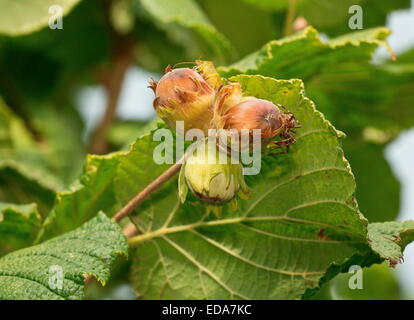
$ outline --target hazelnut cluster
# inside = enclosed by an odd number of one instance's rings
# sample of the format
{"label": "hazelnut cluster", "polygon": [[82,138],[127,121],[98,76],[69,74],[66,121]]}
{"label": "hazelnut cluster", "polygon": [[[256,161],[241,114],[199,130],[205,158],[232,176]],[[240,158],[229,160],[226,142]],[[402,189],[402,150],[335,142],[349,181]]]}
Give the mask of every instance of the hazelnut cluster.
{"label": "hazelnut cluster", "polygon": [[[207,135],[209,129],[241,133],[242,129],[247,129],[249,134],[260,129],[260,142],[266,151],[286,146],[286,153],[291,144],[296,143],[292,133],[298,127],[294,115],[281,105],[276,105],[269,101],[244,95],[239,83],[231,82],[220,77],[212,62],[206,61],[196,61],[194,68],[177,68],[167,67],[164,76],[157,82],[151,80],[149,86],[155,93],[153,105],[157,113],[172,129],[176,130],[176,121],[184,121],[184,132],[177,132],[183,135],[190,129],[200,129]],[[229,201],[234,205],[236,193],[247,195],[247,187],[241,174],[242,166],[234,163],[221,164],[207,161],[204,152],[198,153],[204,156],[194,155],[189,156],[181,169],[180,178],[180,198],[184,202],[188,187],[200,200],[216,205]],[[225,152],[219,148],[218,153]]]}

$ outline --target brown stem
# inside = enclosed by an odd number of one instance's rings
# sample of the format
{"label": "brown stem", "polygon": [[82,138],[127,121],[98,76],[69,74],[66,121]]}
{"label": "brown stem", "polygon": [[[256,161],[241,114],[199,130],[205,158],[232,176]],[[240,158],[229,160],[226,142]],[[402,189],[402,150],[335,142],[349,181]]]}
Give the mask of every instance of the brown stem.
{"label": "brown stem", "polygon": [[119,97],[121,92],[123,82],[126,72],[133,61],[134,40],[128,35],[119,34],[114,28],[112,24],[110,14],[113,3],[113,0],[106,0],[101,2],[103,7],[104,17],[108,32],[112,40],[112,54],[110,64],[101,74],[101,82],[105,88],[107,100],[104,116],[91,137],[90,150],[91,153],[102,154],[108,152],[108,145],[106,137],[107,131],[114,120],[116,116],[116,111],[118,104]]}
{"label": "brown stem", "polygon": [[109,70],[106,70],[102,76],[102,81],[107,93],[107,102],[104,116],[92,136],[90,148],[91,153],[100,154],[106,153],[108,150],[106,135],[108,129],[112,123],[116,116],[116,111],[118,104],[119,97],[121,92],[123,82],[126,72],[131,64],[133,59],[133,43],[126,37],[118,35],[115,38],[114,45],[116,49],[113,55],[113,64]]}
{"label": "brown stem", "polygon": [[153,181],[147,186],[139,193],[133,198],[120,210],[113,216],[113,219],[118,222],[123,218],[127,216],[139,205],[150,196],[153,192],[157,191],[160,187],[177,173],[180,169],[182,165],[182,161],[179,161],[172,166]]}
{"label": "brown stem", "polygon": [[287,11],[284,23],[284,27],[283,32],[284,37],[291,35],[293,31],[293,23],[295,18],[296,12],[296,0],[289,0],[288,5]]}
{"label": "brown stem", "polygon": [[122,230],[124,235],[128,238],[132,237],[138,234],[139,234],[137,227],[131,222],[129,222]]}

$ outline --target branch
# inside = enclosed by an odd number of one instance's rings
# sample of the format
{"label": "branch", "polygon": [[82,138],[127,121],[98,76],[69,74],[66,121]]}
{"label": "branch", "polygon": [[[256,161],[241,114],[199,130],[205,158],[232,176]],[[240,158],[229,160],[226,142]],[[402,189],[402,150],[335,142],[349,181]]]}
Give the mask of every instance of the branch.
{"label": "branch", "polygon": [[102,154],[107,152],[108,148],[106,137],[106,133],[116,116],[116,111],[118,104],[118,102],[126,72],[133,61],[133,43],[128,40],[130,39],[118,35],[114,40],[116,49],[113,55],[113,65],[111,69],[107,70],[103,76],[102,81],[107,93],[107,102],[104,116],[92,136],[90,148],[91,153]]}
{"label": "branch", "polygon": [[[138,206],[154,192],[158,190],[161,186],[176,174],[181,168],[184,157],[168,169],[152,182],[132,199],[120,210],[113,216],[113,220],[118,222],[128,215]],[[137,231],[135,225],[130,222],[123,230],[124,235],[128,238],[135,236]],[[84,280],[85,285],[90,284],[93,280],[93,276],[87,275]]]}
{"label": "branch", "polygon": [[113,26],[111,20],[111,9],[113,4],[113,0],[106,0],[102,2],[104,17],[104,21],[111,39],[111,45],[112,51],[110,65],[104,69],[101,75],[101,82],[105,88],[107,101],[104,115],[100,123],[95,130],[91,138],[90,149],[90,153],[102,154],[108,152],[108,145],[106,135],[108,130],[115,118],[118,102],[126,72],[133,61],[134,45],[137,41],[129,35],[120,34]]}
{"label": "branch", "polygon": [[283,34],[285,37],[291,35],[293,31],[293,24],[296,13],[296,0],[289,0],[287,12],[284,24]]}
{"label": "branch", "polygon": [[145,200],[154,192],[158,190],[161,186],[176,174],[180,169],[182,165],[182,160],[180,160],[163,173],[146,187],[132,199],[120,210],[113,216],[113,219],[118,222],[122,219],[127,216],[138,206]]}

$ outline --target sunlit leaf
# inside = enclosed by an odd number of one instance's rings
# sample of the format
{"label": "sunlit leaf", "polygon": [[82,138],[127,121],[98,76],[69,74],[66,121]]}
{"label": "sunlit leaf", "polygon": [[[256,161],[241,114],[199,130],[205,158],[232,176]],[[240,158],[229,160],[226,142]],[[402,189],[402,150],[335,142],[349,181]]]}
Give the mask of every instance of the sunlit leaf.
{"label": "sunlit leaf", "polygon": [[390,34],[390,30],[386,28],[378,28],[355,32],[324,42],[313,27],[309,27],[304,30],[292,36],[278,40],[271,41],[260,49],[232,65],[220,69],[222,75],[227,77],[238,74],[260,74],[266,76],[270,76],[279,79],[299,78],[305,80],[330,67],[335,67],[338,63],[342,63],[351,61],[368,62],[375,49],[382,45],[386,44],[385,39]]}
{"label": "sunlit leaf", "polygon": [[58,0],[26,1],[4,0],[0,0],[0,34],[3,34],[16,36],[33,32],[47,25],[48,25],[50,18],[56,13],[55,11],[49,12],[50,8],[55,5],[59,6],[63,15],[67,14],[80,0]]}

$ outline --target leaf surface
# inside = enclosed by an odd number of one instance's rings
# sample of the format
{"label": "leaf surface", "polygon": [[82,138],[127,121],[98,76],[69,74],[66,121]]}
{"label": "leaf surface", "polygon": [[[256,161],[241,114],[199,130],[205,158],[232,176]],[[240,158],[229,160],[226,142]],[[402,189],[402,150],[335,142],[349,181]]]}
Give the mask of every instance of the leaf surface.
{"label": "leaf surface", "polygon": [[388,222],[381,222],[368,224],[368,234],[371,246],[380,256],[382,258],[388,261],[391,266],[394,266],[402,261],[404,248],[410,243],[414,241],[414,221],[392,221]]}
{"label": "leaf surface", "polygon": [[271,41],[264,46],[259,50],[249,55],[237,62],[227,67],[220,68],[221,74],[226,77],[238,74],[257,74],[273,77],[279,79],[299,78],[305,80],[319,72],[329,67],[333,67],[340,63],[351,61],[363,61],[367,62],[371,59],[371,55],[378,46],[386,45],[385,39],[390,33],[389,29],[382,27],[349,33],[325,42],[319,36],[317,30],[312,27],[307,27],[306,29],[286,38]]}
{"label": "leaf surface", "polygon": [[33,105],[30,113],[31,123],[42,136],[43,140],[43,153],[48,161],[48,165],[65,187],[71,183],[78,177],[81,172],[86,153],[82,135],[83,129],[80,118],[75,109],[68,106],[61,105],[57,108],[47,105]]}
{"label": "leaf surface", "polygon": [[10,203],[23,204],[38,203],[40,212],[44,215],[48,212],[53,204],[54,196],[54,191],[58,190],[61,186],[58,180],[51,173],[48,167],[46,159],[39,149],[32,135],[18,116],[8,108],[0,97],[0,201]]}
{"label": "leaf surface", "polygon": [[240,0],[245,2],[258,7],[264,10],[269,10],[273,11],[274,10],[278,10],[286,8],[288,6],[289,0],[276,0],[278,1],[270,0]]}
{"label": "leaf surface", "polygon": [[15,250],[22,248],[31,244],[35,238],[41,226],[41,217],[35,204],[23,205],[17,205],[6,203],[0,203],[0,255]]}
{"label": "leaf surface", "polygon": [[[85,275],[92,275],[104,285],[109,278],[111,266],[119,254],[127,255],[128,247],[126,240],[119,226],[108,218],[104,213],[99,213],[96,217],[75,230],[35,246],[16,251],[5,256],[0,259],[0,299],[28,299],[33,300],[42,299],[71,299],[82,299],[84,295],[83,291]],[[61,274],[63,282],[59,284],[58,278]]]}
{"label": "leaf surface", "polygon": [[373,126],[382,130],[390,130],[394,136],[402,129],[411,127],[414,123],[412,109],[403,107],[414,100],[411,93],[414,76],[412,63],[402,56],[402,61],[388,62],[381,65],[374,65],[370,63],[373,54],[378,47],[383,46],[390,50],[385,38],[391,33],[389,29],[382,27],[353,32],[326,41],[322,39],[313,27],[309,27],[294,35],[278,40],[271,41],[260,49],[228,67],[223,67],[219,69],[222,75],[226,77],[238,74],[258,74],[279,79],[299,78],[305,82],[307,95],[318,104],[318,108],[338,128],[348,133],[359,134],[361,130],[367,126]]}
{"label": "leaf surface", "polygon": [[[349,137],[343,144],[349,161],[354,164],[361,210],[371,222],[393,220],[398,211],[399,187],[379,149],[375,150],[365,139],[364,133],[367,128],[383,133],[389,140],[397,136],[402,129],[409,128],[414,125],[413,108],[406,108],[414,102],[412,90],[414,76],[411,60],[399,59],[395,62],[388,62],[382,65],[374,65],[370,63],[372,54],[380,45],[386,45],[385,40],[390,31],[385,28],[376,28],[358,32],[353,32],[324,42],[315,30],[311,27],[298,34],[276,41],[271,41],[260,50],[232,65],[221,69],[224,76],[240,73],[260,74],[280,79],[299,78],[303,79],[306,85],[306,93],[317,105],[319,110],[339,129],[344,131]],[[381,172],[381,181],[373,191],[371,184],[375,168]],[[372,166],[372,157],[365,156],[368,152],[378,160],[376,165]],[[361,147],[367,145],[366,149]]]}
{"label": "leaf surface", "polygon": [[354,173],[357,184],[356,196],[361,211],[370,222],[378,222],[391,221],[396,219],[398,215],[400,207],[400,181],[394,176],[389,164],[384,156],[384,145],[371,142],[361,141],[357,141],[354,139],[345,139],[343,147]]}
{"label": "leaf surface", "polygon": [[88,156],[85,166],[84,171],[79,180],[74,183],[68,191],[57,192],[55,204],[46,220],[38,239],[47,239],[72,230],[78,227],[88,220],[95,216],[97,212],[104,211],[108,216],[112,216],[116,209],[116,201],[113,189],[113,182],[115,175],[120,153],[115,153],[103,156],[91,155]]}
{"label": "leaf surface", "polygon": [[350,288],[349,283],[354,281],[351,277],[356,274],[353,272],[349,272],[342,274],[337,277],[330,283],[331,287],[329,288],[332,295],[331,299],[342,300],[404,300],[403,292],[401,285],[398,281],[397,274],[386,263],[374,265],[368,268],[363,268],[363,290],[357,290]]}
{"label": "leaf surface", "polygon": [[[410,0],[397,0],[386,2],[379,0],[344,0],[340,1],[322,0],[297,0],[294,4],[296,16],[305,18],[308,24],[317,28],[322,32],[330,36],[340,35],[350,31],[349,22],[359,11],[352,10],[350,13],[350,8],[355,5],[361,6],[362,11],[362,26],[365,29],[386,25],[388,16],[392,11],[406,9],[410,9]],[[289,4],[289,0],[239,0],[255,6],[260,9],[275,13],[275,11],[286,13]]]}
{"label": "leaf surface", "polygon": [[[0,34],[3,34],[15,36],[31,33],[47,25],[52,15],[49,11],[49,8],[54,5],[57,5],[61,7],[63,15],[67,14],[80,0],[34,0],[30,1],[14,0],[0,0]],[[53,13],[57,13],[54,10]]]}
{"label": "leaf surface", "polygon": [[[279,20],[273,12],[265,11],[260,8],[248,3],[248,1],[238,0],[198,0],[199,4],[215,27],[229,39],[236,50],[239,58],[255,51],[269,41],[280,35],[280,27],[274,22]],[[269,1],[269,4],[275,4],[275,1]],[[265,1],[258,1],[258,3],[265,4]]]}
{"label": "leaf surface", "polygon": [[[153,19],[158,23],[161,28],[165,30],[179,43],[184,44],[187,49],[191,51],[195,59],[200,53],[193,50],[200,45],[201,54],[205,57],[215,57],[222,61],[227,59],[233,54],[231,46],[227,39],[213,26],[195,1],[191,0],[177,0],[173,1],[165,0],[140,0],[139,3],[150,16]],[[186,33],[185,30],[193,32],[194,33]]]}
{"label": "leaf surface", "polygon": [[[239,208],[235,213],[225,209],[221,220],[207,215],[203,204],[188,203],[180,205],[177,198],[176,180],[167,185],[139,208],[138,224],[143,234],[130,241],[137,246],[133,268],[133,281],[139,296],[145,299],[173,298],[184,299],[298,299],[309,289],[317,287],[319,282],[332,264],[340,265],[356,254],[366,253],[366,221],[360,214],[353,198],[355,187],[354,178],[340,148],[338,138],[343,135],[334,129],[314,107],[313,103],[303,95],[303,86],[300,80],[283,81],[257,76],[240,76],[230,79],[240,82],[248,94],[283,104],[293,112],[302,125],[296,136],[298,142],[287,155],[263,158],[261,175],[246,179],[254,194],[249,201],[240,201]],[[138,141],[132,151],[121,161],[116,181],[118,198],[122,204],[138,192],[152,175],[158,176],[157,165],[153,162],[151,149],[157,145],[148,138],[144,141]]]}

